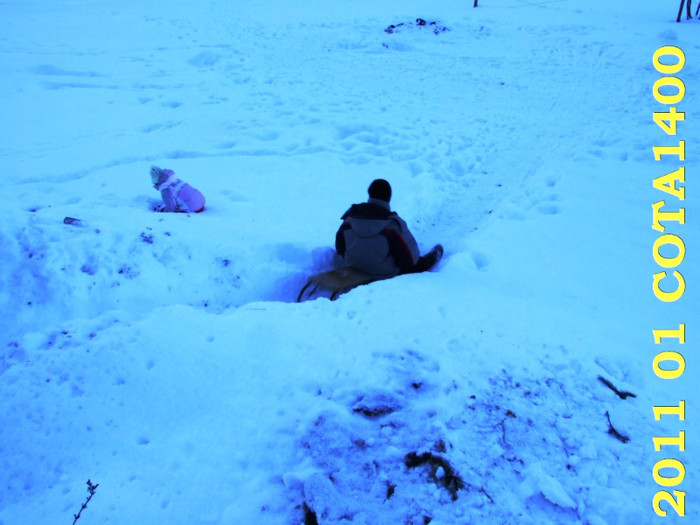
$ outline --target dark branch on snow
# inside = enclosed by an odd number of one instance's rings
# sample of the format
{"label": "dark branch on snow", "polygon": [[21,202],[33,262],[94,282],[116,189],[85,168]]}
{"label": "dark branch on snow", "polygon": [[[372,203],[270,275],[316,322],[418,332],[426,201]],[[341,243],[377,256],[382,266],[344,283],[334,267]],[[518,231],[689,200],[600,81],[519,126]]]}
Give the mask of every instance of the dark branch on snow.
{"label": "dark branch on snow", "polygon": [[624,391],[620,391],[608,380],[602,376],[598,376],[598,380],[609,388],[623,400],[627,398],[627,397],[631,397],[636,398],[636,395],[630,392]]}
{"label": "dark branch on snow", "polygon": [[[451,495],[453,501],[457,499],[457,491],[464,488],[465,484],[461,477],[457,474],[451,464],[445,458],[433,454],[429,452],[418,455],[415,451],[405,455],[404,461],[407,468],[414,468],[425,464],[429,466],[429,478],[438,485],[442,485]],[[438,477],[439,468],[442,468],[443,475]]]}
{"label": "dark branch on snow", "polygon": [[623,443],[626,443],[630,441],[629,437],[622,434],[618,431],[613,426],[608,412],[606,410],[605,415],[609,424],[608,434],[612,435],[614,437]]}
{"label": "dark branch on snow", "polygon": [[81,518],[82,511],[86,509],[88,504],[91,500],[95,494],[97,487],[98,489],[99,484],[93,484],[89,478],[87,482],[89,495],[86,500],[82,505],[78,513],[74,515],[74,520],[73,525]]}

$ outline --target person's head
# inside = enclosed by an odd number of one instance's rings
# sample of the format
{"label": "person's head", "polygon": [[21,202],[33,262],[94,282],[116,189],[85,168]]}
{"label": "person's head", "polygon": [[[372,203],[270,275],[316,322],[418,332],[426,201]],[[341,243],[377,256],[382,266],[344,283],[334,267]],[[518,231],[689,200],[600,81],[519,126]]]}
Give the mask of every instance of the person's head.
{"label": "person's head", "polygon": [[370,185],[368,189],[368,194],[371,199],[376,199],[384,201],[388,203],[390,202],[392,194],[391,186],[386,180],[382,179],[375,179]]}
{"label": "person's head", "polygon": [[165,182],[168,178],[168,177],[174,173],[171,169],[163,169],[153,166],[150,172],[153,185],[156,186]]}

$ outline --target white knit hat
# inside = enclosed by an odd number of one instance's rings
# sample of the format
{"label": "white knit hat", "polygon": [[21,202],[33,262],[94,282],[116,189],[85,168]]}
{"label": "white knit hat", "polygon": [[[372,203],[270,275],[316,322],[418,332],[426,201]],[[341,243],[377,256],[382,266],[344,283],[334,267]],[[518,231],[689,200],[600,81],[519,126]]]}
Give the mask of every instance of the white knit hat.
{"label": "white knit hat", "polygon": [[153,185],[157,186],[165,181],[170,176],[174,174],[173,170],[167,169],[162,169],[156,166],[152,166],[150,172]]}

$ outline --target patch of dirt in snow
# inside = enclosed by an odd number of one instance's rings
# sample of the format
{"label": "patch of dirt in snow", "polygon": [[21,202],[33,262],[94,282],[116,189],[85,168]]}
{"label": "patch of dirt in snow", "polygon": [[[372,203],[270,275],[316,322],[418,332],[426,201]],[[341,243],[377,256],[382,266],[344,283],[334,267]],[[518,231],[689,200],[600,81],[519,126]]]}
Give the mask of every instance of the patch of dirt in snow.
{"label": "patch of dirt in snow", "polygon": [[[639,493],[608,476],[609,471],[621,469],[640,453],[639,407],[632,397],[624,401],[595,377],[587,377],[573,362],[570,369],[545,365],[536,372],[523,369],[504,370],[488,380],[488,387],[472,387],[468,381],[450,380],[434,359],[415,351],[375,356],[376,366],[391,371],[384,388],[346,392],[320,392],[332,402],[327,410],[318,414],[299,439],[299,463],[307,466],[303,474],[287,473],[284,481],[307,515],[321,523],[402,523],[406,524],[470,522],[485,520],[501,523],[516,522],[523,517],[511,514],[517,509],[526,509],[533,523],[558,523],[594,519],[597,512],[613,512],[609,494]],[[614,423],[623,434],[634,436],[626,445],[611,432]],[[627,480],[627,484],[641,484],[644,480]],[[606,419],[612,413],[612,424]]]}

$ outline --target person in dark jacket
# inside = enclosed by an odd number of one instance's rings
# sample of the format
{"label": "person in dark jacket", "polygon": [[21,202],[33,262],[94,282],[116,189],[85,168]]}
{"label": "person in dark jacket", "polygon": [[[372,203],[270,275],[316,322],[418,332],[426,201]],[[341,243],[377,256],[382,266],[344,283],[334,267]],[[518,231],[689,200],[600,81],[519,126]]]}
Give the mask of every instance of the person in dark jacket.
{"label": "person in dark jacket", "polygon": [[343,260],[345,265],[367,272],[377,278],[389,278],[401,274],[422,272],[430,269],[442,257],[443,247],[438,245],[421,258],[416,240],[409,230],[404,220],[400,218],[396,212],[391,211],[390,204],[392,192],[390,184],[385,179],[376,179],[368,188],[369,200],[365,203],[352,205],[342,217],[343,222],[336,234],[336,252]]}

